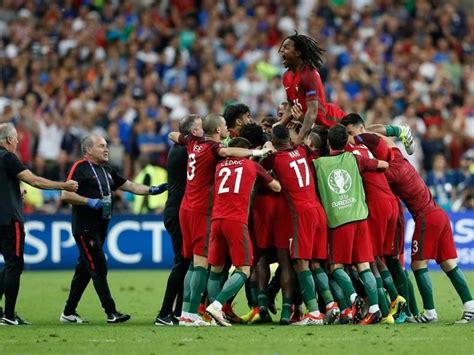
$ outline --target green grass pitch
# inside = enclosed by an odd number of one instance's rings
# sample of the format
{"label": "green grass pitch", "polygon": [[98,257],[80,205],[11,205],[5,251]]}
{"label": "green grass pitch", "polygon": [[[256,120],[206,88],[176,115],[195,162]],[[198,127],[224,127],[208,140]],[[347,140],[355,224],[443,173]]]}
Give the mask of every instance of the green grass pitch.
{"label": "green grass pitch", "polygon": [[[87,325],[60,324],[58,319],[62,311],[73,272],[25,272],[22,277],[22,283],[17,309],[19,314],[34,324],[30,326],[16,327],[0,326],[0,354],[77,354],[205,354],[313,354],[317,353],[352,354],[474,354],[474,323],[466,325],[453,325],[453,321],[460,317],[461,311],[460,301],[446,276],[440,272],[432,273],[439,323],[423,325],[418,324],[362,326],[282,327],[277,324],[260,326],[241,325],[230,328],[215,327],[199,328],[157,327],[152,324],[161,303],[168,271],[118,271],[112,270],[109,274],[111,289],[120,311],[130,313],[133,318],[126,324],[108,325],[92,285],[88,287],[78,310],[82,317],[90,321]],[[247,312],[242,291],[236,301],[236,310],[240,315]],[[466,273],[470,285],[474,288],[474,272]]]}

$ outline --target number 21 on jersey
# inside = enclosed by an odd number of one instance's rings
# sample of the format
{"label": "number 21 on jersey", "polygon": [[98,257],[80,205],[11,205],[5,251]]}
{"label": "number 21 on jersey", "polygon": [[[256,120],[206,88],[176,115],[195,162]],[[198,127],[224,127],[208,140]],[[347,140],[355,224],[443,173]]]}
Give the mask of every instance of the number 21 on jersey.
{"label": "number 21 on jersey", "polygon": [[[219,177],[223,177],[223,178],[219,186],[218,193],[218,194],[227,193],[230,191],[230,187],[226,186],[226,184],[229,178],[232,174],[232,170],[230,168],[224,167],[219,172]],[[239,193],[243,170],[243,167],[239,167],[234,169],[234,173],[236,174],[235,183],[233,189],[233,193]]]}

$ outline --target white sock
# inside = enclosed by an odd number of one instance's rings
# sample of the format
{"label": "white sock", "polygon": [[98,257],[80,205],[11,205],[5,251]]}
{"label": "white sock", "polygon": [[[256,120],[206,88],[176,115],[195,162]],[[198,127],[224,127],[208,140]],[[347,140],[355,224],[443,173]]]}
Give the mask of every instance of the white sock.
{"label": "white sock", "polygon": [[381,309],[379,308],[378,304],[375,305],[373,305],[369,306],[369,308],[368,312],[371,313],[375,313]]}
{"label": "white sock", "polygon": [[434,309],[429,309],[431,310],[426,310],[424,311],[424,315],[428,318],[433,319],[431,318],[436,318],[437,316],[436,310]]}
{"label": "white sock", "polygon": [[184,311],[182,311],[181,316],[181,317],[185,318],[189,318],[189,313]]}
{"label": "white sock", "polygon": [[351,303],[354,303],[357,296],[357,295],[358,294],[354,293],[350,295],[350,299]]}
{"label": "white sock", "polygon": [[223,306],[219,301],[215,300],[212,304],[215,309],[219,311],[221,311]]}
{"label": "white sock", "polygon": [[333,301],[331,302],[326,305],[326,309],[328,309],[332,307],[333,307],[335,302]]}
{"label": "white sock", "polygon": [[316,317],[320,316],[320,311],[318,310],[314,310],[316,311],[309,312],[312,316],[316,316]]}
{"label": "white sock", "polygon": [[470,311],[470,312],[474,311],[474,300],[472,300],[467,302],[463,304],[464,311]]}

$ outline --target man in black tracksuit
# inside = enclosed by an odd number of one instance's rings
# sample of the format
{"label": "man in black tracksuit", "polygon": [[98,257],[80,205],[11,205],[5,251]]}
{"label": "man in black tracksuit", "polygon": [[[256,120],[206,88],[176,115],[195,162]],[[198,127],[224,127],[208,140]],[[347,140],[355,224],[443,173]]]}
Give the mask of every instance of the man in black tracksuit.
{"label": "man in black tracksuit", "polygon": [[76,162],[70,170],[68,177],[76,180],[79,185],[77,193],[64,192],[61,197],[62,200],[73,205],[72,223],[72,232],[80,253],[78,261],[72,281],[69,295],[63,312],[60,317],[60,321],[64,323],[84,323],[83,319],[77,314],[76,309],[83,293],[91,279],[106,314],[108,323],[118,323],[125,322],[130,319],[130,315],[118,312],[109,288],[107,278],[108,267],[103,248],[112,212],[112,191],[119,189],[140,195],[154,195],[164,192],[167,188],[167,183],[150,187],[132,182],[124,178],[108,165],[108,149],[104,137],[93,135],[82,140],[81,147],[84,158]]}
{"label": "man in black tracksuit", "polygon": [[[177,319],[181,314],[184,278],[189,267],[190,259],[184,259],[182,255],[182,237],[179,220],[179,210],[186,186],[187,159],[188,159],[186,147],[176,144],[171,149],[168,156],[167,166],[169,187],[168,192],[168,198],[166,202],[164,213],[164,224],[171,237],[174,253],[174,265],[169,276],[163,301],[162,307],[155,320],[155,325],[174,325],[178,323]],[[183,118],[180,125],[180,132],[186,135],[189,133],[191,127],[182,124],[186,122],[195,122],[192,120],[187,120]],[[176,305],[173,311],[173,304]]]}
{"label": "man in black tracksuit", "polygon": [[24,263],[24,249],[25,237],[22,207],[22,194],[20,190],[20,181],[24,181],[30,185],[42,189],[66,189],[70,191],[76,191],[78,186],[77,181],[55,182],[36,176],[21,163],[15,153],[18,143],[18,137],[15,127],[9,123],[0,124],[0,194],[1,198],[0,209],[0,252],[3,256],[5,261],[5,267],[0,270],[0,300],[5,294],[5,309],[0,308],[0,325],[19,325],[30,324],[16,315],[15,310],[16,302],[19,291],[20,279]]}

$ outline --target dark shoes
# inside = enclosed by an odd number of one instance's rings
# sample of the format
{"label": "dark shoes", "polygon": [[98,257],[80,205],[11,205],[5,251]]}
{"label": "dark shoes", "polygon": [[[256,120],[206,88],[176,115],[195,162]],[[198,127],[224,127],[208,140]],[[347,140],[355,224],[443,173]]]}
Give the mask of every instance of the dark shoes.
{"label": "dark shoes", "polygon": [[107,323],[122,323],[128,321],[131,317],[131,316],[127,314],[123,314],[119,312],[114,312],[107,314]]}
{"label": "dark shoes", "polygon": [[155,320],[154,324],[157,326],[172,326],[177,325],[179,324],[179,320],[172,314],[169,315],[164,317],[160,317],[159,313],[155,319]]}

